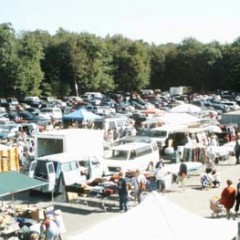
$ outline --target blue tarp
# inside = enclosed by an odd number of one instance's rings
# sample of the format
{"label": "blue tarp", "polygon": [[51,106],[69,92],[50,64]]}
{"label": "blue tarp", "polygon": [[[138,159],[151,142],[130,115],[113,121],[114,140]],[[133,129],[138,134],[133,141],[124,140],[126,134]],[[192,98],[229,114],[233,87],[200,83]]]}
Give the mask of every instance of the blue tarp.
{"label": "blue tarp", "polygon": [[99,115],[98,115],[86,110],[87,109],[81,108],[83,109],[80,109],[71,113],[67,114],[68,115],[63,116],[62,120],[65,121],[93,121],[97,119],[102,119],[103,117]]}

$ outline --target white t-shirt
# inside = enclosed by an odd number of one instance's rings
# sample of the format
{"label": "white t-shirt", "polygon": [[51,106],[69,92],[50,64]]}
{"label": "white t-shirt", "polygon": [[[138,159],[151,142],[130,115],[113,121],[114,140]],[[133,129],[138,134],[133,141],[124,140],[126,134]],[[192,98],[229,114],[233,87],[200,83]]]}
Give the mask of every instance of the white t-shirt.
{"label": "white t-shirt", "polygon": [[157,169],[155,173],[156,179],[157,180],[161,180],[165,175],[166,177],[167,173],[163,168],[158,168],[160,169]]}

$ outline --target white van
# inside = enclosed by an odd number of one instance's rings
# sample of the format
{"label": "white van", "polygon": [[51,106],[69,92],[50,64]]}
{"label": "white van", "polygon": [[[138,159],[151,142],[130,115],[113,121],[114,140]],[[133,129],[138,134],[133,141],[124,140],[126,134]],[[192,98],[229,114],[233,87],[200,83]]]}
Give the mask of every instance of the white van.
{"label": "white van", "polygon": [[170,133],[171,133],[187,128],[183,125],[165,125],[165,126],[154,128],[152,128],[150,129],[148,134],[146,135],[148,136],[154,140],[157,141],[158,145],[159,148],[161,149],[165,147],[165,144],[168,137]]}
{"label": "white van", "polygon": [[97,130],[98,128],[102,129],[107,130],[109,129],[116,130],[120,131],[119,130],[124,128],[127,127],[129,121],[128,117],[124,116],[116,116],[114,117],[108,117],[100,119],[96,119],[94,122],[94,126]]}
{"label": "white van", "polygon": [[40,116],[45,119],[48,120],[62,120],[62,112],[61,108],[55,107],[45,107],[47,108],[42,108],[39,113],[39,117]]}
{"label": "white van", "polygon": [[37,158],[37,160],[32,162],[30,166],[29,175],[30,177],[49,182],[47,183],[49,184],[36,190],[44,192],[49,192],[53,191],[57,193],[61,192],[61,186],[68,186],[76,183],[78,184],[85,183],[87,180],[97,178],[107,174],[107,167],[104,167],[104,164],[95,156],[84,156],[86,157],[79,156],[66,152],[64,153],[54,154],[42,157]]}
{"label": "white van", "polygon": [[121,171],[133,171],[137,169],[142,170],[146,170],[151,162],[152,163],[154,167],[159,160],[159,150],[156,142],[147,143],[139,142],[134,142],[132,143],[128,143],[116,146],[107,151],[104,157],[105,164],[106,164],[109,170],[109,172],[113,173]]}

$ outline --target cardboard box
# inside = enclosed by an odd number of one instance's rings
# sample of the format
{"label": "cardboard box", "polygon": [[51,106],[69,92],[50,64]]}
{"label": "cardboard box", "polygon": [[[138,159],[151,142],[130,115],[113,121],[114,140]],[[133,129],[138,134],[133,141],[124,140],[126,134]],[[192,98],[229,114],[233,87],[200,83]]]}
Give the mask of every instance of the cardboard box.
{"label": "cardboard box", "polygon": [[42,220],[44,220],[45,216],[44,215],[44,210],[40,209],[35,209],[37,210],[32,210],[30,213],[31,218],[37,221]]}

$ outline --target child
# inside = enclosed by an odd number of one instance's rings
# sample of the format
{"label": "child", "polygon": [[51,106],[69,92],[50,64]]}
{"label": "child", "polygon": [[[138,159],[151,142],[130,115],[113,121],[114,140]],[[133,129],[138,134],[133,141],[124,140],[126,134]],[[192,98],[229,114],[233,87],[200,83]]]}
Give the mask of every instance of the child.
{"label": "child", "polygon": [[215,169],[213,169],[212,172],[213,179],[212,183],[213,187],[219,187],[220,185],[220,177],[218,171],[217,173]]}

